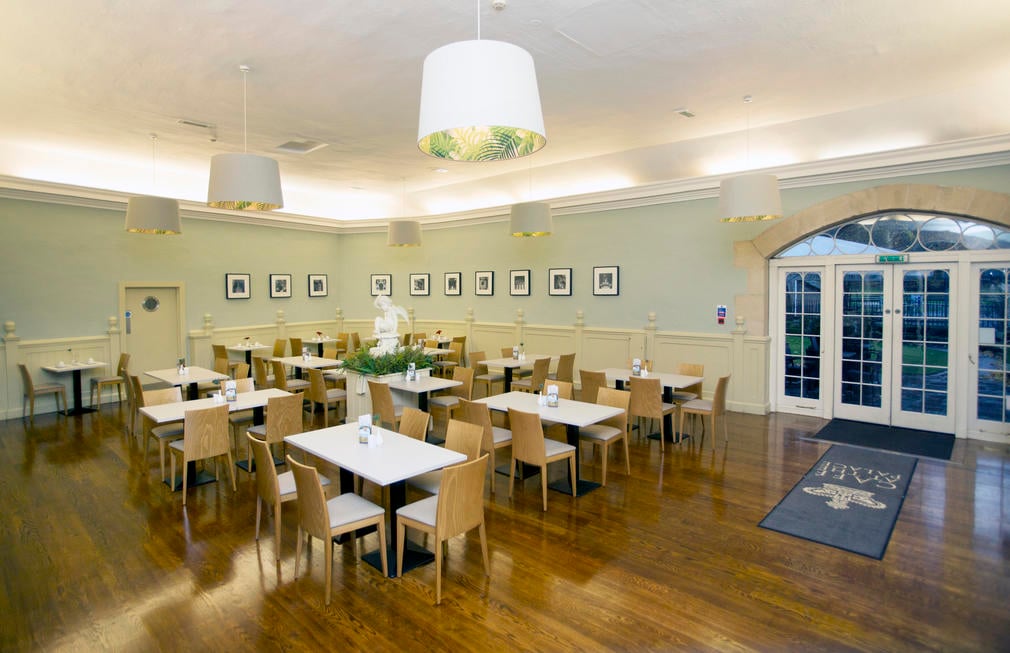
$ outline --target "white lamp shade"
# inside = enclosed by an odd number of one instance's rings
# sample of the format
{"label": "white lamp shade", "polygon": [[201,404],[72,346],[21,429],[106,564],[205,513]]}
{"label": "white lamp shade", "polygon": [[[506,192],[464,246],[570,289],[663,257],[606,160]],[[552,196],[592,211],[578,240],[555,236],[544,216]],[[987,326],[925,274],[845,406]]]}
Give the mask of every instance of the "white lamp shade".
{"label": "white lamp shade", "polygon": [[528,52],[512,44],[491,40],[473,40],[448,44],[431,52],[424,60],[417,145],[424,153],[440,158],[467,161],[483,161],[516,158],[534,153],[547,143],[533,59]]}
{"label": "white lamp shade", "polygon": [[769,174],[746,174],[724,179],[720,185],[720,201],[719,206],[720,214],[722,222],[745,222],[777,219],[782,216],[782,209],[777,176]]}
{"label": "white lamp shade", "polygon": [[421,246],[421,230],[419,221],[403,220],[389,222],[388,228],[387,243],[388,246],[404,247]]}
{"label": "white lamp shade", "polygon": [[283,202],[278,164],[276,160],[266,157],[242,153],[226,153],[213,156],[211,162],[208,196],[208,205],[217,208],[240,210],[273,210],[283,207]]}
{"label": "white lamp shade", "polygon": [[168,198],[149,196],[137,196],[129,198],[126,215],[125,226],[126,232],[165,235],[176,235],[181,234],[181,221],[179,213],[179,204],[177,200]]}
{"label": "white lamp shade", "polygon": [[517,237],[533,237],[550,235],[553,229],[551,209],[549,204],[540,202],[517,203],[511,207],[510,222],[510,233]]}

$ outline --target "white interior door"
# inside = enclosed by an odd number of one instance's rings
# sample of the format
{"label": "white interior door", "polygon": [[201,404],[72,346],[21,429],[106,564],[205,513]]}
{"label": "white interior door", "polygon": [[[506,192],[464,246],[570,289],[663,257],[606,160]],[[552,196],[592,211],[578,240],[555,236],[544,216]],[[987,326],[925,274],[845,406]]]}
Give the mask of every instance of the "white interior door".
{"label": "white interior door", "polygon": [[182,287],[175,284],[160,286],[124,285],[121,294],[121,315],[123,319],[123,350],[131,355],[130,366],[131,373],[142,376],[144,371],[174,367],[179,359],[185,356],[182,313]]}
{"label": "white interior door", "polygon": [[953,292],[955,288],[956,264],[934,264],[889,266],[839,266],[837,277],[836,307],[836,380],[834,398],[834,415],[840,418],[950,433],[954,433],[953,368],[956,347]]}
{"label": "white interior door", "polygon": [[970,328],[969,385],[969,415],[968,424],[970,432],[988,439],[1003,441],[1010,433],[1010,335],[1007,330],[1010,317],[1010,266],[1005,263],[972,265],[972,323],[975,328]]}

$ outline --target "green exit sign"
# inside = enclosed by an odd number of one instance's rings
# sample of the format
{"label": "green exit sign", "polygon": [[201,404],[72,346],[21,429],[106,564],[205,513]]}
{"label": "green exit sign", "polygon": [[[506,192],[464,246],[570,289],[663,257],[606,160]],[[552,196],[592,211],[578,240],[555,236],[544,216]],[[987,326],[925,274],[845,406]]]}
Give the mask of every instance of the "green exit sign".
{"label": "green exit sign", "polygon": [[907,254],[891,254],[889,255],[877,255],[877,263],[904,263],[908,262]]}

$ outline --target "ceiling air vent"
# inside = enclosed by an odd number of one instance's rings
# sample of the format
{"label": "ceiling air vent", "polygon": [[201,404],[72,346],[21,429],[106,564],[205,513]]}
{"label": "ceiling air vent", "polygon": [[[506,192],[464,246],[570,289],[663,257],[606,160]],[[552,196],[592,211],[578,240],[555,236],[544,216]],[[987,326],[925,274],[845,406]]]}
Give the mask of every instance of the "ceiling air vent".
{"label": "ceiling air vent", "polygon": [[304,155],[328,146],[328,144],[323,142],[308,140],[299,141],[297,140],[292,140],[276,146],[275,150],[293,154]]}

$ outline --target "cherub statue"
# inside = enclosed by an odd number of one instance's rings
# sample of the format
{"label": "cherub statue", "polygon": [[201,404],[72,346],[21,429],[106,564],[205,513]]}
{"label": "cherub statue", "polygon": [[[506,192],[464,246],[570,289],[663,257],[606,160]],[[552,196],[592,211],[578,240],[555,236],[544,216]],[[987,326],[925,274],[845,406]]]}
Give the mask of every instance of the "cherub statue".
{"label": "cherub statue", "polygon": [[402,316],[403,319],[408,320],[409,318],[404,308],[394,305],[388,296],[380,295],[374,300],[374,306],[383,312],[382,316],[376,318],[374,323],[375,329],[373,335],[379,340],[380,348],[385,349],[384,345],[387,340],[397,341],[398,337],[398,316]]}

